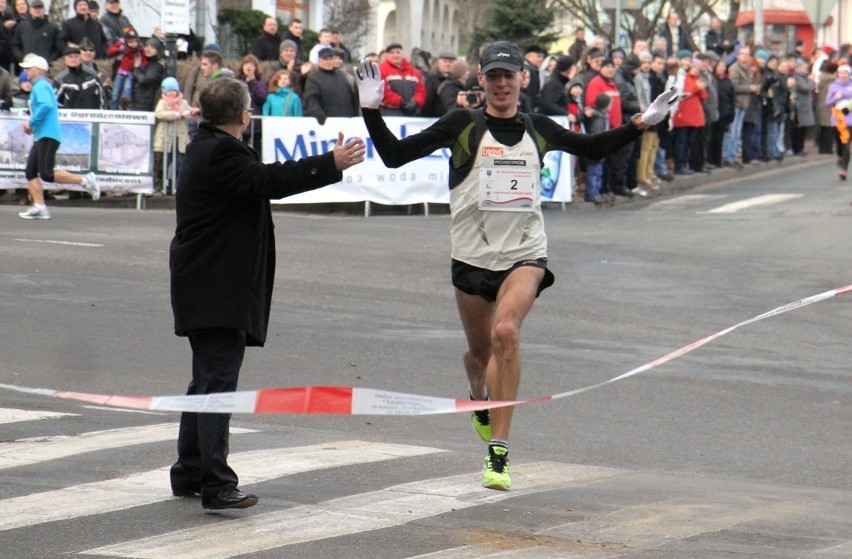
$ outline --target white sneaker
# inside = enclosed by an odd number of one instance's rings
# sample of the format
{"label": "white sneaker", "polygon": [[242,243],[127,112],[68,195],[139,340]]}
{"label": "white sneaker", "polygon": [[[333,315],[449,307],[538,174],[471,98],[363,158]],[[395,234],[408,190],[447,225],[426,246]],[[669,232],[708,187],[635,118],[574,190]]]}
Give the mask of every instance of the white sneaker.
{"label": "white sneaker", "polygon": [[641,187],[637,187],[633,189],[632,188],[632,193],[641,197],[646,197],[649,195],[648,191]]}
{"label": "white sneaker", "polygon": [[99,186],[97,182],[95,174],[92,171],[83,176],[83,187],[85,191],[89,193],[94,201],[99,200],[101,193]]}
{"label": "white sneaker", "polygon": [[39,219],[44,220],[50,219],[51,217],[48,210],[46,208],[42,209],[32,206],[26,211],[18,214],[22,219],[33,220]]}

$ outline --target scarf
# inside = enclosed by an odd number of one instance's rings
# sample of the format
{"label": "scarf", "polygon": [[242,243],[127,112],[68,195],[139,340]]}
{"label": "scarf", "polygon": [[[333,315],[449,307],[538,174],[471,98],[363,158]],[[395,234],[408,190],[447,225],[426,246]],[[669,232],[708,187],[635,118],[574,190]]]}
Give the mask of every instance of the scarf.
{"label": "scarf", "polygon": [[181,103],[183,100],[183,96],[181,92],[178,92],[178,95],[174,97],[168,97],[165,93],[160,96],[164,100],[171,110],[180,114],[181,112]]}

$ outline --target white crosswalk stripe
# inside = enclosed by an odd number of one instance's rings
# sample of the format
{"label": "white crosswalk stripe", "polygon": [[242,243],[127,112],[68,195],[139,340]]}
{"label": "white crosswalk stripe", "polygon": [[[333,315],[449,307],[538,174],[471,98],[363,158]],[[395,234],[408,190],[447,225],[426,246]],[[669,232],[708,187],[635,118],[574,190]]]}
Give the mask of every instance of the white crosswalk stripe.
{"label": "white crosswalk stripe", "polygon": [[[168,440],[176,440],[178,431],[178,423],[168,423],[85,433],[75,436],[42,437],[16,440],[12,443],[0,443],[0,469],[25,466],[85,453]],[[247,429],[231,428],[231,434],[251,433],[256,431]]]}
{"label": "white crosswalk stripe", "polygon": [[35,421],[75,415],[63,413],[42,411],[31,411],[9,408],[0,408],[0,424],[5,424],[29,421]]}
{"label": "white crosswalk stripe", "polygon": [[757,207],[762,206],[774,205],[783,202],[803,197],[803,194],[769,194],[729,203],[712,209],[703,213],[714,214],[727,214],[736,213],[740,211]]}
{"label": "white crosswalk stripe", "polygon": [[648,206],[645,210],[658,211],[669,211],[689,208],[694,206],[727,198],[725,194],[716,195],[704,194],[688,194],[664,199],[659,201],[655,201]]}
{"label": "white crosswalk stripe", "polygon": [[[169,492],[169,467],[165,467],[116,479],[78,485],[57,490],[16,497],[0,501],[0,510],[15,510],[15,515],[0,515],[0,531],[49,522],[112,512],[155,503],[173,498]],[[442,452],[440,449],[392,444],[372,443],[360,441],[344,441],[303,447],[272,449],[244,452],[231,455],[229,462],[239,472],[242,485],[249,485],[285,476],[313,470]]]}
{"label": "white crosswalk stripe", "polygon": [[[401,525],[420,519],[476,506],[494,503],[509,498],[556,488],[577,480],[587,481],[613,476],[616,470],[544,462],[535,464],[513,466],[512,473],[516,489],[509,492],[497,492],[478,487],[479,472],[421,481],[394,486],[377,491],[340,498],[315,505],[300,506],[280,512],[261,514],[234,520],[228,523],[185,530],[85,551],[84,554],[143,559],[222,559],[302,543]],[[252,538],[245,538],[244,534],[252,534]]]}

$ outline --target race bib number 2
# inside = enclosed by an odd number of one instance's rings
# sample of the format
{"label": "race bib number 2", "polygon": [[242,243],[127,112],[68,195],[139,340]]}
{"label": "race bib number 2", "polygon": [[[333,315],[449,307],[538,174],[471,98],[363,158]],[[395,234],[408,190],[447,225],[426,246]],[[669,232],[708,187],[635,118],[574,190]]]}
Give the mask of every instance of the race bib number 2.
{"label": "race bib number 2", "polygon": [[479,192],[480,209],[491,211],[534,211],[534,197],[540,178],[533,170],[525,166],[523,160],[496,160],[495,165],[480,170]]}

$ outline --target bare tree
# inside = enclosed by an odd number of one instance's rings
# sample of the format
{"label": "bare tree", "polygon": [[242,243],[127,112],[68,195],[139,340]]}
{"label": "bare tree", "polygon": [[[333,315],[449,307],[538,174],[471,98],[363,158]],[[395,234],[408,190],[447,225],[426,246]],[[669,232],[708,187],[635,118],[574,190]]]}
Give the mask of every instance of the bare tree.
{"label": "bare tree", "polygon": [[487,19],[487,15],[493,4],[493,0],[458,0],[459,6],[458,18],[460,34],[459,46],[468,48],[468,58],[478,61],[478,55],[471,51],[472,44],[475,28],[480,25]]}
{"label": "bare tree", "polygon": [[[739,11],[740,0],[669,0],[665,2],[658,0],[637,0],[630,2],[622,0],[622,4],[627,8],[622,9],[619,29],[624,30],[631,39],[652,39],[664,23],[669,12],[673,10],[678,13],[684,26],[699,47],[702,43],[695,31],[701,21],[717,15],[721,9],[730,6],[730,18],[724,29],[726,36],[732,38],[737,34],[733,24]],[[614,45],[618,34],[611,22],[615,20],[616,12],[615,8],[601,9],[601,2],[594,0],[553,0],[555,5],[566,11],[583,26],[594,33],[608,37]]]}
{"label": "bare tree", "polygon": [[70,6],[70,0],[53,0],[51,3],[49,13],[49,20],[55,23],[56,25],[61,27],[62,22],[68,19],[68,15]]}
{"label": "bare tree", "polygon": [[325,22],[328,27],[339,30],[342,36],[344,44],[349,45],[351,49],[361,51],[364,46],[364,41],[367,37],[372,19],[372,15],[369,0],[325,0]]}

